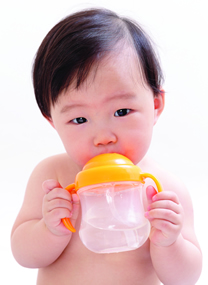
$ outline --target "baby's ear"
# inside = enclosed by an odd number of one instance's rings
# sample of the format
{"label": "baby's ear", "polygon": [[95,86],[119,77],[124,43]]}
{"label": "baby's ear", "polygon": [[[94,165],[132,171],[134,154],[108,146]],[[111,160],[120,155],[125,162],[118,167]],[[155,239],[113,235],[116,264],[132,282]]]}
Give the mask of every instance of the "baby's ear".
{"label": "baby's ear", "polygon": [[154,97],[154,123],[155,125],[160,116],[164,108],[165,104],[165,92],[164,90],[160,90],[162,91]]}

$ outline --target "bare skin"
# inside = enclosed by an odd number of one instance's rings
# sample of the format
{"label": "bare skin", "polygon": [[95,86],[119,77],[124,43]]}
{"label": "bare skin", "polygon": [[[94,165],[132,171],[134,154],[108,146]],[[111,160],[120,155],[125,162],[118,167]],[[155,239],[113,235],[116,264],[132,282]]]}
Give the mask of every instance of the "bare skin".
{"label": "bare skin", "polygon": [[[66,154],[56,156],[46,159],[37,166],[29,179],[23,204],[12,231],[12,248],[14,256],[21,265],[26,267],[39,268],[37,285],[104,284],[128,284],[157,285],[161,282],[166,285],[192,285],[196,283],[201,271],[202,258],[200,248],[194,230],[193,208],[189,194],[183,184],[170,174],[160,168],[150,160],[146,156],[151,140],[154,125],[162,112],[164,105],[164,92],[154,96],[153,91],[147,86],[138,67],[138,59],[131,47],[124,47],[122,51],[115,52],[100,63],[96,73],[92,70],[87,79],[78,90],[71,88],[63,91],[55,105],[51,106],[51,116],[48,120],[58,133],[66,149]],[[112,152],[124,155],[140,166],[142,171],[151,173],[157,177],[161,183],[164,191],[157,193],[153,187],[151,180],[146,181],[144,193],[145,217],[151,222],[151,232],[148,241],[139,249],[123,253],[111,254],[96,254],[86,249],[81,242],[78,235],[81,216],[79,197],[75,194],[71,195],[63,188],[74,182],[75,176],[82,168],[89,159],[99,154]],[[60,220],[65,217],[69,217],[77,231],[74,235],[66,229]]]}

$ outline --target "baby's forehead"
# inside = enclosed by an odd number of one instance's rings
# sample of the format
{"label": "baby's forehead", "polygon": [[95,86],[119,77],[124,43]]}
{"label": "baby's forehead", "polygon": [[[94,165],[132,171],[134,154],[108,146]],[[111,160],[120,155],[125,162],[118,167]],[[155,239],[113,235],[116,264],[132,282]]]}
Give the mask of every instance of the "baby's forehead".
{"label": "baby's forehead", "polygon": [[72,84],[71,84],[60,93],[58,98],[57,103],[61,101],[62,96],[67,96],[69,101],[73,101],[75,102],[81,100],[83,96],[88,96],[92,94],[96,94],[104,98],[109,96],[111,98],[115,97],[120,98],[128,97],[128,95],[134,94],[136,90],[146,87],[146,83],[143,77],[141,70],[140,64],[137,56],[132,49],[127,48],[122,50],[109,53],[102,61],[98,62],[92,66],[90,71],[84,82],[77,87],[76,86],[76,77]]}
{"label": "baby's forehead", "polygon": [[75,89],[86,88],[94,84],[96,80],[104,81],[110,73],[112,77],[112,84],[114,77],[119,76],[125,73],[127,75],[126,80],[130,79],[138,81],[144,80],[144,78],[140,61],[134,47],[128,45],[122,46],[124,47],[119,46],[115,48],[107,54],[101,59],[94,62],[93,63],[88,71],[87,75],[85,79],[77,88],[77,81],[78,79],[76,75],[74,79],[71,84],[67,86],[66,90],[71,90]]}

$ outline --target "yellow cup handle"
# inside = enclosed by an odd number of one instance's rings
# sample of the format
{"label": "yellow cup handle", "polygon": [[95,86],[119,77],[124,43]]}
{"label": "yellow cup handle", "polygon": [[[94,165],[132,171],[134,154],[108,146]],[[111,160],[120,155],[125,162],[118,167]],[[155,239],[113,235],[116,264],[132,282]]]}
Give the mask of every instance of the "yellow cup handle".
{"label": "yellow cup handle", "polygon": [[161,192],[162,191],[162,187],[160,183],[155,177],[156,176],[151,175],[153,174],[147,173],[142,173],[141,176],[143,179],[144,182],[144,179],[149,178],[150,178],[155,182],[157,189],[158,192]]}
{"label": "yellow cup handle", "polygon": [[[70,230],[72,232],[76,232],[76,230],[73,226],[70,219],[68,218],[63,218],[62,221],[66,228]],[[74,182],[73,184],[68,185],[65,189],[68,191],[69,191],[70,194],[76,193],[75,186]]]}

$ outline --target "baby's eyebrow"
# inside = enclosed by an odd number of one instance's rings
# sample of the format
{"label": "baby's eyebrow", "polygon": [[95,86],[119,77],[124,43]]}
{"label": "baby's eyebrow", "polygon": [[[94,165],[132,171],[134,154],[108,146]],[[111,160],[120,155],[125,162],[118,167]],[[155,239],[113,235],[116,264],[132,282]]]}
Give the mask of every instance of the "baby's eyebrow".
{"label": "baby's eyebrow", "polygon": [[60,113],[65,113],[71,110],[71,109],[75,109],[79,107],[83,107],[85,105],[81,104],[69,104],[71,105],[66,105],[61,109]]}
{"label": "baby's eyebrow", "polygon": [[131,99],[135,99],[136,95],[137,94],[131,93],[119,93],[121,94],[117,94],[106,98],[107,101],[111,101],[121,99],[126,99],[130,100]]}
{"label": "baby's eyebrow", "polygon": [[[108,97],[108,95],[104,101],[109,101],[107,102],[111,101],[123,99],[128,100],[135,99],[136,97],[136,95],[132,93],[118,93],[120,94],[115,94]],[[87,107],[84,104],[80,103],[77,103],[73,104],[68,104],[63,106],[60,111],[61,114],[65,113],[73,109],[75,109],[79,107]]]}

